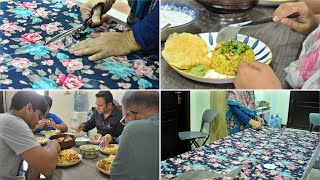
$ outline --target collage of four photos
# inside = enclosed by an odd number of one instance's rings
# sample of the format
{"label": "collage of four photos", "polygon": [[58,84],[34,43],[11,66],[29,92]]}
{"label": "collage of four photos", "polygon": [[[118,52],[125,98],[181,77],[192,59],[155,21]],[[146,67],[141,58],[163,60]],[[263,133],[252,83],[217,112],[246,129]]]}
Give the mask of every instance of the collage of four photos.
{"label": "collage of four photos", "polygon": [[135,180],[317,180],[320,176],[320,0],[0,0],[0,180],[85,180],[90,179]]}

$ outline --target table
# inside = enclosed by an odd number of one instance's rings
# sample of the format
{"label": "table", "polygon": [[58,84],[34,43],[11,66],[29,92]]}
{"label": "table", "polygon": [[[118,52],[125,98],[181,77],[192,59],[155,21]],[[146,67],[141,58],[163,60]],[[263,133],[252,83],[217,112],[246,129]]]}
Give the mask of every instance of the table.
{"label": "table", "polygon": [[[53,176],[47,176],[46,178],[42,175],[41,174],[41,179],[54,180],[62,180],[66,179],[71,180],[86,179],[95,180],[106,179],[110,179],[110,176],[105,174],[101,172],[97,169],[96,164],[99,160],[107,158],[108,155],[103,154],[99,153],[97,158],[92,159],[88,159],[82,158],[82,160],[77,164],[71,166],[65,167],[56,167],[56,169]],[[28,167],[28,162],[27,164],[25,160],[24,163],[24,170],[27,171]],[[72,148],[76,150],[80,155],[80,152],[79,147],[74,147]]]}
{"label": "table", "polygon": [[[300,53],[305,36],[301,35],[282,25],[277,23],[269,23],[265,24],[244,28],[239,32],[242,34],[248,35],[260,40],[269,46],[273,54],[271,66],[277,76],[281,82],[282,88],[291,88],[289,84],[285,80],[286,74],[283,69],[288,66],[291,62],[295,61]],[[161,88],[166,89],[233,89],[234,87],[233,83],[227,84],[210,84],[194,81],[181,76],[170,67],[162,57],[161,66]],[[191,5],[199,9],[201,13],[200,19],[195,22],[190,29],[190,33],[196,33],[215,32],[220,30],[225,25],[220,25],[216,19],[214,19],[213,14],[205,9],[205,7],[193,0],[162,0],[162,2],[172,1]],[[254,20],[272,16],[272,14],[275,8],[258,6],[250,11],[250,17]],[[162,42],[162,48],[165,46]]]}
{"label": "table", "polygon": [[[209,144],[161,162],[161,173],[162,179],[202,179],[212,177],[222,178],[222,176],[234,177],[236,179],[242,179],[246,178],[253,179],[260,177],[271,179],[283,177],[287,179],[305,179],[314,164],[320,150],[320,133],[311,133],[307,131],[292,129],[272,129],[267,127],[260,131],[252,129],[247,129],[243,131],[226,137]],[[264,167],[265,164],[272,164],[276,166],[276,169],[272,170]]]}
{"label": "table", "polygon": [[[98,157],[94,159],[87,159],[83,158],[80,163],[77,164],[69,167],[57,167],[57,168],[52,178],[54,180],[71,179],[69,180],[84,179],[96,180],[105,179],[110,179],[110,176],[105,174],[101,172],[97,169],[96,164],[99,160],[106,158],[107,158],[107,155],[100,153],[99,153]],[[78,147],[74,147],[73,149],[74,149],[79,153],[81,152],[80,151]]]}

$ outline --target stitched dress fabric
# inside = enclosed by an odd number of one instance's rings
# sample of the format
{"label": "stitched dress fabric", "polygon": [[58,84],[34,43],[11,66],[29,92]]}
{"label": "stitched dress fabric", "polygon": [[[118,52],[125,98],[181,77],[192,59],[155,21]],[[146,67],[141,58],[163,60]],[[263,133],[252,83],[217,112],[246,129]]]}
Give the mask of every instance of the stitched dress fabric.
{"label": "stitched dress fabric", "polygon": [[89,62],[88,56],[78,57],[68,53],[71,46],[77,42],[82,40],[91,39],[89,34],[93,32],[117,32],[129,30],[128,28],[117,24],[104,24],[98,28],[89,28],[82,32],[77,36],[69,36],[65,38],[54,42],[46,46],[43,45],[45,41],[62,32],[78,25],[82,23],[80,9],[76,4],[69,0],[32,0],[16,1],[11,0],[4,2],[0,2],[0,89],[23,89],[27,88],[40,89],[148,89],[159,89],[159,67],[158,56],[154,55],[146,55],[139,52],[130,54],[126,56],[114,56],[95,62]]}

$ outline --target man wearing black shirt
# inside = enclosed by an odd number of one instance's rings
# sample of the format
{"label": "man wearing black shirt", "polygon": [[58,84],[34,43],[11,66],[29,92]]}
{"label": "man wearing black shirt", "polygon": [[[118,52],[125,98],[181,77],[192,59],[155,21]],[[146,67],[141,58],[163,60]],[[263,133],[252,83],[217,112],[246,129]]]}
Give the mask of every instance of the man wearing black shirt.
{"label": "man wearing black shirt", "polygon": [[113,97],[110,91],[101,91],[96,94],[96,108],[93,112],[93,114],[90,119],[90,120],[77,126],[76,131],[78,133],[82,130],[86,132],[96,127],[97,129],[98,134],[96,137],[96,139],[100,137],[102,135],[104,139],[108,139],[109,143],[114,143],[116,139],[120,136],[124,127],[125,126],[120,123],[120,119],[122,118],[122,112],[114,105],[113,101]]}

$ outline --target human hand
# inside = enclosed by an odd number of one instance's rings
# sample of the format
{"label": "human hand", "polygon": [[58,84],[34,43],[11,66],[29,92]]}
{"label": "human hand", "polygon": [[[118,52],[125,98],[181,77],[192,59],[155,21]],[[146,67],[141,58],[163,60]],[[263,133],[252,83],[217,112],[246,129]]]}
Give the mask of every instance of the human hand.
{"label": "human hand", "polygon": [[40,180],[40,174],[39,169],[38,171],[35,167],[34,169],[30,164],[26,173],[26,180]]}
{"label": "human hand", "polygon": [[[308,7],[305,2],[296,2],[294,3],[286,3],[282,4],[277,8],[273,14],[273,21],[276,22],[280,22],[285,25],[302,34],[306,35],[312,32],[317,27],[319,23],[316,18]],[[293,19],[287,18],[286,17],[296,12],[300,14],[301,15],[297,18]]]}
{"label": "human hand", "polygon": [[261,123],[262,126],[264,123],[264,119],[259,116],[256,116],[257,120]]}
{"label": "human hand", "polygon": [[304,1],[309,8],[312,12],[314,14],[320,14],[320,1],[318,0],[304,0]]}
{"label": "human hand", "polygon": [[92,18],[92,26],[98,26],[107,21],[108,21],[109,17],[105,13],[110,10],[110,9],[112,5],[112,0],[90,0],[84,4],[80,7],[80,13],[81,11],[82,19],[84,20],[88,19],[91,14],[91,11],[94,6],[101,2],[104,3],[104,8],[98,7],[95,9]]}
{"label": "human hand", "polygon": [[234,80],[234,84],[237,89],[281,89],[281,85],[279,80],[269,65],[260,63],[255,61],[249,63],[243,62],[239,62],[237,69],[237,74],[235,79]]}
{"label": "human hand", "polygon": [[[94,136],[95,139],[98,140],[99,139],[100,140],[102,138],[102,135],[99,133],[97,135]],[[99,138],[100,138],[100,139]]]}
{"label": "human hand", "polygon": [[55,121],[51,120],[46,124],[49,126],[53,128],[57,129],[57,123],[56,125]]}
{"label": "human hand", "polygon": [[249,121],[249,123],[253,128],[257,130],[261,129],[261,123],[258,121],[256,121],[252,119]]}
{"label": "human hand", "polygon": [[48,142],[48,147],[49,149],[53,149],[57,151],[59,153],[61,150],[60,144],[56,141],[54,140],[48,140],[47,144]]}
{"label": "human hand", "polygon": [[43,119],[37,122],[39,123],[36,125],[36,129],[40,128],[46,125],[47,125],[47,123],[45,119]]}
{"label": "human hand", "polygon": [[85,125],[83,124],[79,124],[76,128],[76,133],[78,133],[83,130],[85,129]]}
{"label": "human hand", "polygon": [[122,55],[126,55],[132,52],[140,50],[141,48],[137,42],[136,42],[134,37],[132,31],[127,31],[123,32],[112,32],[96,33],[92,33],[92,37],[95,39],[87,40],[79,42],[72,46],[69,52],[74,55],[77,56],[92,55],[88,57],[90,61],[94,61],[106,58],[111,56]]}
{"label": "human hand", "polygon": [[112,144],[112,136],[110,134],[106,134],[103,138],[102,136],[102,142],[103,146],[108,146],[111,142]]}

